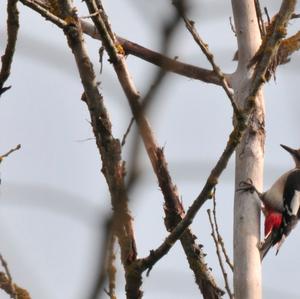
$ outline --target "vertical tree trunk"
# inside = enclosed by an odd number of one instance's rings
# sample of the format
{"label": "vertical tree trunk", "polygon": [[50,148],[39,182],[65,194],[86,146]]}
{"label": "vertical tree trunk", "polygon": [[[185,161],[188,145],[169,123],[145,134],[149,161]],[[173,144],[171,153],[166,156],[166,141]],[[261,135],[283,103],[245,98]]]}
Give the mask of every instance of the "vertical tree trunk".
{"label": "vertical tree trunk", "polygon": [[[261,299],[261,268],[260,255],[257,246],[260,239],[260,204],[254,195],[247,192],[236,192],[235,196],[234,213],[234,290],[236,299]],[[253,0],[232,0],[232,5],[236,32],[238,43],[238,53],[239,61],[237,71],[233,77],[232,84],[235,91],[236,99],[239,107],[243,107],[246,96],[248,92],[248,84],[252,71],[247,68],[250,59],[256,52],[261,42],[260,34]],[[243,138],[236,152],[236,165],[235,184],[237,189],[240,181],[251,178],[255,186],[260,190],[262,189],[263,179],[263,157],[264,141],[265,137],[264,132],[264,101],[262,92],[259,92],[256,101],[256,108],[253,116],[250,122],[250,126]]]}

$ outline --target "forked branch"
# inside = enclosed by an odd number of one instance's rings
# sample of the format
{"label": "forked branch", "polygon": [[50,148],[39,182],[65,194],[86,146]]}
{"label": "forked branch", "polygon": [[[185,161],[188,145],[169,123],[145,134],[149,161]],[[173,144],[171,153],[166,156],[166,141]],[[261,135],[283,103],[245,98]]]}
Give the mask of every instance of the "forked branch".
{"label": "forked branch", "polygon": [[152,251],[152,255],[157,255],[157,260],[166,254],[192,222],[197,213],[212,193],[223,171],[226,167],[230,158],[238,145],[249,123],[250,118],[255,107],[255,96],[265,81],[264,76],[273,57],[276,53],[279,44],[286,34],[286,30],[287,24],[291,16],[295,9],[296,1],[294,0],[284,0],[276,19],[274,29],[267,42],[268,47],[267,48],[262,55],[260,61],[257,63],[255,71],[249,83],[249,92],[245,99],[246,107],[242,116],[243,117],[238,118],[234,128],[230,135],[226,146],[223,152],[215,166],[212,170],[201,192],[190,207],[185,216],[167,237],[165,240],[156,250]]}
{"label": "forked branch", "polygon": [[[146,149],[159,183],[161,189],[165,199],[165,204],[168,211],[172,213],[172,217],[167,217],[166,228],[170,230],[181,220],[184,215],[184,211],[176,187],[172,181],[168,171],[167,165],[163,151],[158,146],[148,120],[144,116],[141,105],[139,102],[140,97],[138,92],[135,87],[127,68],[124,55],[118,52],[118,47],[116,47],[116,39],[112,39],[109,33],[111,29],[107,30],[106,25],[105,18],[101,14],[91,17],[101,37],[104,46],[110,58],[125,94],[126,94],[128,101],[137,124]],[[187,229],[181,240],[191,266],[195,274],[196,280],[203,294],[208,298],[219,298],[223,292],[217,287],[212,277],[208,268],[204,262],[204,256],[201,257],[201,251],[195,242],[195,236]],[[90,14],[93,14],[101,4],[101,1],[85,0],[87,4]],[[136,276],[137,272],[142,273],[146,268],[137,261],[133,268],[132,275]],[[198,265],[199,262],[202,267],[192,267],[194,265]],[[129,278],[128,281],[135,281]]]}
{"label": "forked branch", "polygon": [[[126,55],[132,55],[142,59],[160,67],[167,71],[169,71],[189,78],[198,80],[202,81],[206,83],[210,83],[218,85],[222,85],[221,84],[220,78],[216,75],[214,71],[209,70],[185,63],[182,62],[177,59],[172,59],[160,53],[156,52],[124,38],[117,35],[116,37],[118,42],[124,49]],[[95,26],[84,20],[81,20],[82,29],[84,33],[95,39],[101,39],[99,34]],[[229,75],[225,75],[226,78]]]}

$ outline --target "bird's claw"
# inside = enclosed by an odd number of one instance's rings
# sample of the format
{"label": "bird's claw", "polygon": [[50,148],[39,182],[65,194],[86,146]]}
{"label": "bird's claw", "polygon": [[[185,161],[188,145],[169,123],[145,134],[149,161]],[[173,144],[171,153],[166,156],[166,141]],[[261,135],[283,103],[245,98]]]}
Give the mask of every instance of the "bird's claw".
{"label": "bird's claw", "polygon": [[241,181],[239,184],[239,189],[238,187],[237,191],[247,192],[249,191],[250,193],[254,193],[256,189],[255,188],[253,184],[253,181],[249,178],[248,177],[246,181]]}

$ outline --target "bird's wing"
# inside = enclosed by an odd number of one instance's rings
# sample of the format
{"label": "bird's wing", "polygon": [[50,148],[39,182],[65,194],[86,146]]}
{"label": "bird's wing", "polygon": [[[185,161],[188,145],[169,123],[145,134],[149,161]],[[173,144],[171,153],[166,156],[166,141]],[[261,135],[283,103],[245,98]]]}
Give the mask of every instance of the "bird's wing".
{"label": "bird's wing", "polygon": [[297,216],[299,210],[300,204],[300,170],[298,169],[289,174],[286,181],[283,197],[284,197],[284,208],[285,220],[288,222],[289,217],[294,216],[292,215]]}
{"label": "bird's wing", "polygon": [[294,196],[292,198],[290,205],[290,209],[291,215],[295,215],[295,217],[298,213],[300,205],[300,191],[296,190],[295,189]]}

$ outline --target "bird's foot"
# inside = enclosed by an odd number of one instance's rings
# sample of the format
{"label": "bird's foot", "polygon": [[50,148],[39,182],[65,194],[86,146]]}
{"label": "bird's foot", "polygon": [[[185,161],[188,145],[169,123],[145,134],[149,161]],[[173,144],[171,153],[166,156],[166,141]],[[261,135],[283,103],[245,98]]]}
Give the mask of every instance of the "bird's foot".
{"label": "bird's foot", "polygon": [[239,184],[239,189],[238,187],[237,191],[245,192],[249,192],[252,193],[257,192],[257,191],[254,185],[253,186],[253,181],[249,178],[245,181],[241,181]]}

